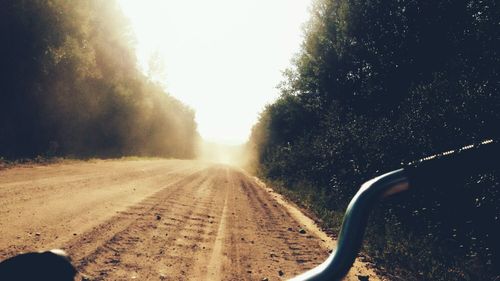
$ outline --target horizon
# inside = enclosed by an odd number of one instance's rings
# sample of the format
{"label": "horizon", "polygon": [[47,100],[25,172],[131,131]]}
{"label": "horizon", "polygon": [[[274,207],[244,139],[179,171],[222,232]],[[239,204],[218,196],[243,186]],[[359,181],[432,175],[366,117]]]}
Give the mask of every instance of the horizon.
{"label": "horizon", "polygon": [[[229,145],[243,144],[247,141],[251,131],[265,105],[272,102],[280,95],[276,87],[282,79],[282,71],[290,67],[292,58],[298,53],[303,39],[302,27],[308,18],[311,1],[305,0],[290,2],[284,0],[269,2],[263,1],[240,1],[220,0],[208,2],[196,1],[197,10],[192,8],[194,2],[149,0],[139,2],[131,0],[119,0],[119,4],[129,21],[136,40],[136,55],[141,69],[166,88],[168,93],[194,109],[199,133],[205,141]],[[148,63],[153,60],[153,67]]]}

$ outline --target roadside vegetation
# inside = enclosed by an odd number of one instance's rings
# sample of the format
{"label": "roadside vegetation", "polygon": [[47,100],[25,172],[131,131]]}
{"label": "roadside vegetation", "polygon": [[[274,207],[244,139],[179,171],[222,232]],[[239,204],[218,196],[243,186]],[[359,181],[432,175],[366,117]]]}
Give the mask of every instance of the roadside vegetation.
{"label": "roadside vegetation", "polygon": [[114,0],[70,1],[62,0],[44,0],[28,1],[9,0],[3,1],[0,11],[0,35],[3,39],[0,47],[0,156],[8,159],[67,156],[72,157],[117,157],[130,155],[193,158],[198,135],[192,110],[174,98],[140,71],[133,49],[134,39],[127,21]]}
{"label": "roadside vegetation", "polygon": [[73,161],[70,159],[55,157],[51,157],[49,158],[41,156],[36,156],[38,157],[30,158],[22,158],[9,160],[0,157],[0,171],[16,167],[23,166],[28,167],[34,165],[47,165],[59,163]]}
{"label": "roadside vegetation", "polygon": [[[417,1],[413,0],[375,1],[315,0],[311,12],[311,18],[305,27],[305,37],[301,51],[293,61],[293,67],[286,71],[279,99],[266,107],[253,129],[248,148],[254,155],[248,166],[296,201],[314,211],[326,226],[338,231],[344,210],[361,183],[377,175],[399,168],[403,163],[449,149],[499,136],[500,128],[500,8],[497,0],[442,1]],[[496,280],[500,274],[500,169],[495,172],[474,176],[467,182],[451,184],[447,186],[431,186],[393,199],[378,208],[371,218],[364,249],[379,267],[403,280]]]}

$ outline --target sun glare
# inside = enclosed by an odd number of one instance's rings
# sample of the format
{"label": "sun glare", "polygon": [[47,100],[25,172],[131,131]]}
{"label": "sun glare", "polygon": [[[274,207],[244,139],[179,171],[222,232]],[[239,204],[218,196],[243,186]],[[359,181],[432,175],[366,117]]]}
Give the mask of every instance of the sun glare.
{"label": "sun glare", "polygon": [[251,129],[264,105],[277,97],[278,93],[276,86],[281,79],[281,72],[288,67],[293,56],[299,49],[302,38],[302,25],[307,19],[310,0],[251,0],[243,1],[231,0],[197,1],[175,0],[164,1],[160,0],[118,0],[125,14],[129,19],[137,40],[136,50],[140,65],[147,72],[152,57],[157,65],[162,65],[162,70],[153,77],[166,86],[168,92],[190,106],[195,110],[200,133],[204,139],[224,143],[244,143],[248,137]]}

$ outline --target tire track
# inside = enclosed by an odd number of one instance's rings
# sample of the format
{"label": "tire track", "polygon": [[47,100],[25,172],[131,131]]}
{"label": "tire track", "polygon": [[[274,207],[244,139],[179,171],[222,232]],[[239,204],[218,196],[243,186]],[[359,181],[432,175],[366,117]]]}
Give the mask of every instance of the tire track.
{"label": "tire track", "polygon": [[[135,245],[143,240],[141,237],[145,236],[145,232],[156,229],[159,222],[157,218],[169,212],[175,207],[175,202],[170,201],[172,204],[164,204],[169,203],[170,198],[175,197],[184,192],[184,188],[201,183],[207,180],[207,171],[201,172],[197,172],[168,185],[153,195],[134,206],[114,217],[106,223],[101,225],[90,232],[85,234],[78,240],[70,243],[66,248],[72,257],[76,257],[76,265],[78,270],[84,274],[91,276],[95,280],[103,280],[108,277],[109,273],[118,267],[123,254],[127,255],[131,253],[136,255],[137,259],[145,253],[138,251],[134,251]],[[85,243],[90,245],[91,252],[83,251]],[[131,264],[127,264],[127,268],[134,269],[138,265]],[[100,241],[97,245],[93,241]],[[155,239],[154,235],[148,237]]]}
{"label": "tire track", "polygon": [[232,259],[241,266],[232,272],[229,272],[225,280],[260,280],[264,278],[275,279],[285,279],[318,265],[327,254],[327,250],[321,247],[319,239],[313,236],[301,234],[297,231],[302,227],[295,220],[263,190],[257,186],[245,175],[233,170],[233,185],[242,198],[236,197],[234,207],[238,215],[234,217],[229,228],[231,232],[231,242],[228,246],[232,255]]}

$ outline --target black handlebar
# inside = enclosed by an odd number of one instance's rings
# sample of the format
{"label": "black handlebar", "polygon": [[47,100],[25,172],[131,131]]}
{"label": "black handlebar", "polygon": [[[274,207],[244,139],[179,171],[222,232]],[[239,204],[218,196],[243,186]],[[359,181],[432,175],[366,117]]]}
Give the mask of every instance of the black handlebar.
{"label": "black handlebar", "polygon": [[475,145],[471,145],[458,149],[431,156],[405,165],[400,169],[375,178],[363,184],[351,201],[345,213],[336,248],[325,262],[315,268],[292,279],[294,281],[325,281],[340,280],[346,275],[355,259],[361,246],[368,217],[373,205],[387,196],[403,192],[411,188],[422,187],[432,184],[447,183],[453,180],[462,180],[472,175],[498,167],[500,152],[500,146],[498,141],[488,140]]}

